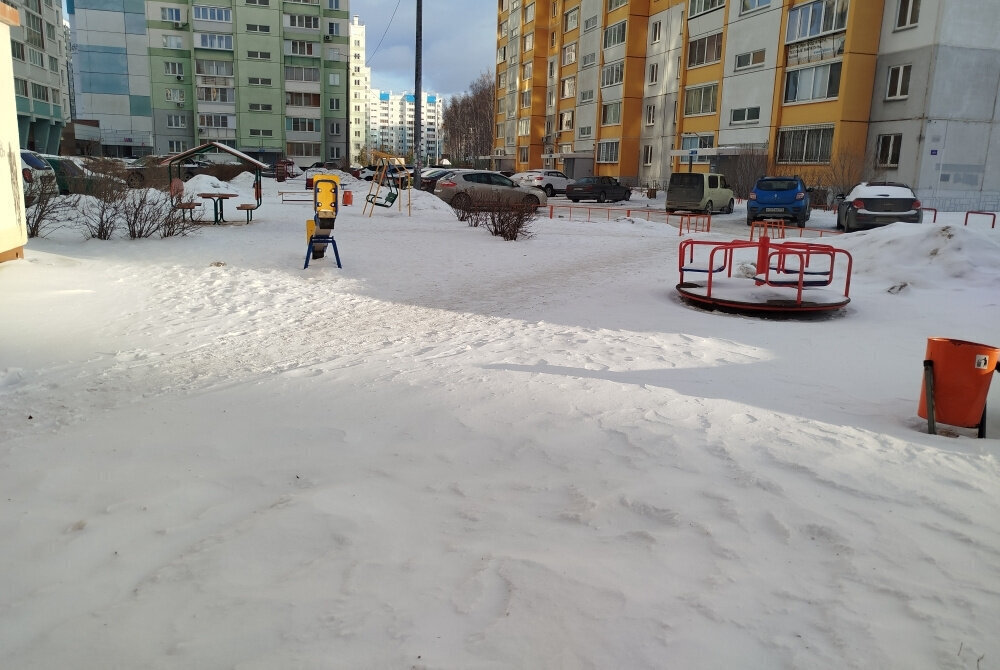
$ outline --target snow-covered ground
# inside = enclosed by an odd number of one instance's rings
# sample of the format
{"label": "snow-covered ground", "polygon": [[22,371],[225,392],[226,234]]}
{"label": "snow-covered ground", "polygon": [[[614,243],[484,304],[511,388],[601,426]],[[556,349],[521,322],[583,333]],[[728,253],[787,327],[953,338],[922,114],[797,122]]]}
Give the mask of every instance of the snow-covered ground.
{"label": "snow-covered ground", "polygon": [[[329,254],[302,270],[309,203],[280,203],[277,189],[303,188],[302,181],[265,184],[265,202],[251,225],[207,226],[188,237],[100,242],[65,228],[28,244],[25,260],[0,264],[0,668],[309,668],[935,668],[996,668],[1000,662],[1000,439],[1000,381],[993,384],[986,440],[965,428],[930,436],[916,413],[926,340],[941,335],[1000,346],[1000,230],[944,212],[936,224],[905,224],[825,239],[855,255],[850,305],[831,316],[808,320],[769,320],[697,310],[677,300],[677,228],[636,216],[597,222],[541,217],[531,238],[508,243],[462,223],[432,194],[413,193],[412,209],[361,212],[367,184],[345,179],[356,205],[342,208],[335,229],[344,269]],[[195,176],[190,191],[236,190],[245,195],[226,203],[232,221],[251,187],[246,174],[228,184]],[[812,224],[832,229],[832,214],[819,214]]]}

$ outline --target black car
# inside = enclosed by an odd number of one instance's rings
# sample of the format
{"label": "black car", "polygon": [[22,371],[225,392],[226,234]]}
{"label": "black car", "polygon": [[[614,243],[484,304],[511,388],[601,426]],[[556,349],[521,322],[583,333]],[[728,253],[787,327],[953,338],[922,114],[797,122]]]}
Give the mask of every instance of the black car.
{"label": "black car", "polygon": [[[166,156],[148,155],[139,158],[126,166],[126,182],[128,186],[133,188],[140,187],[148,181],[165,180],[168,175],[168,168],[164,162],[170,157]],[[190,159],[174,167],[182,180],[187,181],[195,175],[201,173],[212,164],[208,162],[194,159]]]}
{"label": "black car", "polygon": [[443,176],[453,171],[451,168],[436,168],[421,172],[419,188],[422,190],[429,192],[433,192],[438,179]]}
{"label": "black car", "polygon": [[614,178],[606,176],[591,176],[578,179],[568,184],[566,188],[566,197],[573,202],[590,199],[599,202],[628,200],[631,195],[631,189],[620,183]]}
{"label": "black car", "polygon": [[896,182],[862,182],[854,187],[847,195],[837,194],[837,228],[841,228],[846,232],[899,222],[921,223],[922,219],[921,203],[910,188],[905,184]]}

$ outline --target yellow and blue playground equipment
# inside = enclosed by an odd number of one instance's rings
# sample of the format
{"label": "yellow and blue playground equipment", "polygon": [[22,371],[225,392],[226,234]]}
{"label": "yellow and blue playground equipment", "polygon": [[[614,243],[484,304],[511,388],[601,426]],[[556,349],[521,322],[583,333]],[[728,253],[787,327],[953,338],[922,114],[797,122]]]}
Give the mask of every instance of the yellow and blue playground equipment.
{"label": "yellow and blue playground equipment", "polygon": [[[397,200],[401,189],[405,188],[409,194],[411,186],[411,176],[405,165],[403,158],[380,152],[373,152],[373,156],[377,159],[376,170],[373,176],[363,211],[370,217],[376,207],[390,208]],[[383,186],[387,189],[384,195],[381,193]]]}
{"label": "yellow and blue playground equipment", "polygon": [[342,268],[338,247],[333,235],[333,231],[338,210],[340,183],[339,177],[329,174],[321,174],[314,177],[313,188],[314,218],[306,221],[306,229],[308,244],[303,270],[309,267],[310,259],[323,258],[327,245],[331,245],[334,252],[338,268]]}

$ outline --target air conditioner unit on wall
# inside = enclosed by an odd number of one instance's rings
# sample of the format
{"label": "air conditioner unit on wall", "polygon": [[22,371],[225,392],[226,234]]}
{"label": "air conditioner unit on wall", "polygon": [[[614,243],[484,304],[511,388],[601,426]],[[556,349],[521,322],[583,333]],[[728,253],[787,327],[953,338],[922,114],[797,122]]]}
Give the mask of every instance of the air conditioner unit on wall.
{"label": "air conditioner unit on wall", "polygon": [[177,108],[178,107],[182,107],[184,106],[184,102],[179,101],[179,102],[176,103]]}
{"label": "air conditioner unit on wall", "polygon": [[329,35],[323,35],[325,36],[323,38],[325,42],[327,42],[331,41],[332,37]]}
{"label": "air conditioner unit on wall", "polygon": [[180,74],[179,73],[176,77],[177,81],[182,81],[184,80],[184,76]]}

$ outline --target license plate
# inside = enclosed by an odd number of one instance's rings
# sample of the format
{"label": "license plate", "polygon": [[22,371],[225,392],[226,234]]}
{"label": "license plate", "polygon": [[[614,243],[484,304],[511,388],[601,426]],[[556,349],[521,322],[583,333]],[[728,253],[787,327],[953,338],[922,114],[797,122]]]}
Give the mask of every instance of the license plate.
{"label": "license plate", "polygon": [[784,208],[781,208],[772,207],[768,208],[765,208],[765,212],[770,213],[780,213],[784,212]]}

